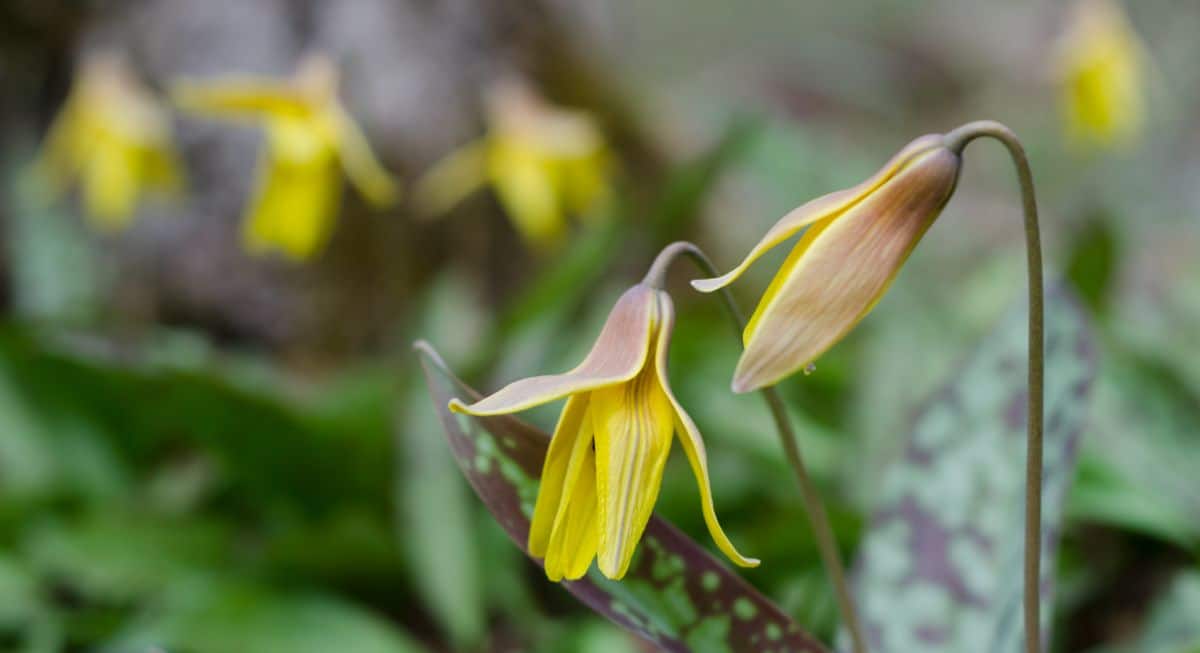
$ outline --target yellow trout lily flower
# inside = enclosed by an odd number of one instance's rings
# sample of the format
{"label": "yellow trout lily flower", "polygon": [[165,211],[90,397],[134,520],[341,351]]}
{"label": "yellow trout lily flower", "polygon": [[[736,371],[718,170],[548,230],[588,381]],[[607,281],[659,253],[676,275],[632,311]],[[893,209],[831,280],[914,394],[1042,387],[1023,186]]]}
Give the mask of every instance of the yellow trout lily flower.
{"label": "yellow trout lily flower", "polygon": [[673,395],[667,377],[667,357],[674,316],[673,304],[666,293],[643,283],[628,290],[617,302],[590,353],[579,366],[566,373],[522,379],[471,405],[451,400],[450,410],[480,416],[512,413],[567,397],[549,447],[530,529],[528,547],[531,555],[544,558],[545,573],[553,581],[582,578],[595,558],[603,575],[616,580],[625,576],[656,501],[674,433],[678,435],[699,484],[703,515],[711,535],[722,552],[738,565],[752,567],[759,561],[740,556],[719,525],[713,504],[705,447],[697,427]]}
{"label": "yellow trout lily flower", "polygon": [[98,54],[85,60],[63,108],[50,128],[37,163],[38,172],[50,182],[54,194],[61,194],[77,177],[82,190],[82,202],[87,216],[98,229],[111,232],[128,226],[134,216],[138,200],[148,189],[174,195],[179,192],[182,182],[172,138],[170,117],[153,95],[142,86],[122,58],[112,54]]}
{"label": "yellow trout lily flower", "polygon": [[361,131],[338,99],[338,72],[329,58],[313,55],[304,61],[292,79],[283,81],[241,76],[209,81],[181,81],[172,88],[172,96],[181,108],[226,119],[249,119],[261,122],[266,130],[266,149],[259,162],[256,191],[243,222],[243,240],[249,252],[277,251],[298,261],[310,257],[322,248],[331,235],[341,200],[343,172],[372,205],[380,207],[391,205],[399,194],[393,180],[377,161]]}
{"label": "yellow trout lily flower", "polygon": [[1069,138],[1076,143],[1088,143],[1106,146],[1126,143],[1137,134],[1142,123],[1144,110],[1143,85],[1144,51],[1141,42],[1120,5],[1113,0],[1082,0],[1075,5],[1066,31],[1059,46],[1058,69],[1063,117]]}
{"label": "yellow trout lily flower", "polygon": [[694,287],[704,292],[712,292],[737,280],[758,257],[808,227],[763,295],[743,334],[745,349],[737,365],[732,385],[734,392],[746,392],[770,385],[809,365],[862,320],[882,296],[921,237],[941,211],[956,186],[961,158],[946,147],[941,135],[925,135],[908,144],[871,178],[856,186],[820,197],[795,209],[778,221],[735,269],[720,277],[691,282]]}
{"label": "yellow trout lily flower", "polygon": [[587,216],[607,199],[610,191],[608,170],[609,152],[599,128],[588,113],[555,107],[547,103],[522,84],[511,81],[494,85],[486,97],[487,136],[459,149],[434,166],[418,184],[417,199],[428,215],[444,214],[481,186],[490,183],[518,232],[531,247],[544,251],[559,245],[567,231],[567,215]]}

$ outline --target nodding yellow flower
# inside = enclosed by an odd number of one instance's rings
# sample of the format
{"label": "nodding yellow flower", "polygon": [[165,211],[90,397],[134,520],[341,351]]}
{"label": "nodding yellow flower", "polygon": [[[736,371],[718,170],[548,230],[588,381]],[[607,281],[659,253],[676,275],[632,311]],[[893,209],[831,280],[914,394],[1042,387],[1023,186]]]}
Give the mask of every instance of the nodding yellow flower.
{"label": "nodding yellow flower", "polygon": [[582,578],[595,557],[602,574],[618,580],[626,574],[659,492],[663,470],[676,433],[698,481],[704,519],[719,549],[739,566],[757,566],[758,561],[740,556],[720,527],[714,509],[704,444],[698,429],[672,393],[667,376],[667,356],[675,312],[668,294],[642,283],[628,290],[617,302],[590,353],[579,366],[566,373],[522,379],[469,406],[452,400],[450,410],[480,416],[512,413],[567,397],[549,447],[530,529],[528,547],[531,555],[544,558],[545,572],[552,581]]}
{"label": "nodding yellow flower", "polygon": [[1088,143],[1105,146],[1126,143],[1137,134],[1142,123],[1144,110],[1143,85],[1144,54],[1141,42],[1120,5],[1113,0],[1081,0],[1073,8],[1067,30],[1060,42],[1057,67],[1061,89],[1061,103],[1068,136],[1077,143]]}
{"label": "nodding yellow flower", "polygon": [[375,158],[363,134],[338,99],[338,72],[332,61],[322,56],[310,56],[303,61],[296,74],[287,81],[241,76],[205,81],[180,81],[172,87],[172,97],[181,108],[226,119],[251,119],[262,123],[266,131],[266,147],[258,166],[256,191],[243,222],[243,240],[248,250],[255,253],[274,250],[299,261],[319,252],[332,233],[342,194],[342,171],[373,206],[390,206],[398,196],[396,184]]}
{"label": "nodding yellow flower", "polygon": [[531,247],[544,251],[559,245],[567,231],[567,215],[579,215],[585,217],[608,198],[610,190],[608,148],[596,123],[587,113],[550,106],[521,83],[508,81],[492,86],[486,97],[487,133],[485,137],[452,153],[432,168],[418,185],[418,201],[429,215],[443,214],[484,184],[490,183],[517,230]]}
{"label": "nodding yellow flower", "polygon": [[956,186],[961,158],[945,146],[942,135],[925,135],[908,144],[871,178],[856,186],[820,197],[795,209],[778,221],[735,269],[720,277],[691,282],[694,288],[709,293],[736,281],[752,263],[769,250],[808,227],[763,295],[743,334],[745,349],[737,365],[732,385],[734,392],[745,392],[770,385],[811,364],[867,315],[886,290],[915,246],[941,211]]}
{"label": "nodding yellow flower", "polygon": [[60,195],[77,177],[82,189],[82,203],[92,224],[103,231],[114,231],[128,226],[134,216],[139,198],[149,189],[175,195],[181,189],[182,181],[172,140],[170,117],[151,93],[144,88],[122,58],[114,53],[95,54],[85,60],[63,108],[50,128],[37,163],[37,170],[49,181],[54,192]]}

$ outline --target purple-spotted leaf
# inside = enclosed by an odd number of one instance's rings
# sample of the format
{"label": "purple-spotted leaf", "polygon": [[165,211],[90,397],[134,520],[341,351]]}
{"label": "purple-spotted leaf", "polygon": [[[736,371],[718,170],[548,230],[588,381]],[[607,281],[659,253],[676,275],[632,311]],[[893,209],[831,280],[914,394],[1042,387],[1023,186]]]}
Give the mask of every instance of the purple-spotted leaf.
{"label": "purple-spotted leaf", "polygon": [[[856,588],[873,653],[975,653],[1016,653],[1023,650],[1022,583],[1026,398],[1026,311],[1012,310],[967,360],[952,383],[935,396],[918,418],[899,459],[883,473],[881,501],[874,509],[855,569]],[[1087,317],[1069,291],[1061,286],[1047,296],[1045,346],[1046,381],[1042,523],[1042,639],[1048,642],[1056,550],[1065,495],[1072,477],[1096,367]]]}
{"label": "purple-spotted leaf", "polygon": [[[607,580],[594,569],[580,581],[562,583],[566,589],[595,611],[665,651],[684,653],[827,652],[826,648],[754,588],[681,531],[656,516],[650,522],[628,575],[621,581]],[[474,417],[452,413],[446,408],[451,397],[474,401],[481,395],[458,380],[428,343],[418,342],[415,347],[420,355],[430,391],[452,451],[466,477],[495,518],[518,546],[525,550],[540,473],[550,435],[512,416]]]}

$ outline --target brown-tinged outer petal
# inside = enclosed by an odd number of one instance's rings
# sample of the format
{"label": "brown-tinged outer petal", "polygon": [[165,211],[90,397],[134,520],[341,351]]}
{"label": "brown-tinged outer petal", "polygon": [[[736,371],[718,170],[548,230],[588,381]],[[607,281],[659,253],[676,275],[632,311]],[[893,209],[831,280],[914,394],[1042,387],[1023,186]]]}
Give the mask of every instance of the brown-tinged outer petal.
{"label": "brown-tinged outer petal", "polygon": [[905,260],[946,203],[956,184],[960,161],[958,156],[941,146],[918,157],[859,204],[833,219],[811,238],[802,239],[760,303],[746,335],[747,346],[737,366],[732,386],[735,392],[745,392],[770,385],[810,363],[839,340],[866,315],[884,293]]}
{"label": "brown-tinged outer petal", "polygon": [[562,374],[537,376],[516,381],[489,396],[469,405],[464,404],[456,399],[450,403],[450,410],[479,416],[505,414],[521,411],[574,393],[583,392],[632,379],[644,366],[650,348],[656,302],[653,289],[639,283],[624,293],[613,308],[594,346],[582,363],[572,370]]}
{"label": "brown-tinged outer petal", "polygon": [[669,294],[659,291],[659,313],[662,326],[657,344],[654,365],[662,390],[671,403],[675,416],[675,429],[696,478],[699,490],[703,517],[711,536],[719,549],[733,562],[742,567],[758,567],[760,560],[746,557],[739,553],[721,527],[716,514],[708,469],[706,449],[698,428],[674,395],[668,380],[668,355],[674,320],[674,311]]}
{"label": "brown-tinged outer petal", "polygon": [[810,201],[789,212],[772,227],[747,255],[741,263],[729,272],[719,277],[691,281],[692,286],[702,292],[713,292],[734,282],[761,256],[797,233],[801,229],[818,221],[848,210],[890,179],[907,163],[923,153],[940,146],[942,142],[942,135],[928,134],[917,138],[904,147],[871,177],[856,186],[831,193]]}

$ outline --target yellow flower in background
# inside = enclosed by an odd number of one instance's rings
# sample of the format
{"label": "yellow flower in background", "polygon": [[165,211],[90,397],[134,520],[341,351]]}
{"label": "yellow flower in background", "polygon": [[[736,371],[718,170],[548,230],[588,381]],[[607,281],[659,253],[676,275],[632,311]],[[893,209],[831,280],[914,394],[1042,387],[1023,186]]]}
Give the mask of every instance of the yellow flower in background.
{"label": "yellow flower in background", "polygon": [[266,133],[266,147],[258,166],[256,191],[243,222],[243,241],[250,252],[277,251],[296,260],[307,259],[322,248],[331,235],[341,201],[342,171],[367,199],[378,208],[394,203],[398,194],[396,184],[375,158],[363,134],[338,99],[338,71],[327,57],[314,56],[307,58],[289,81],[240,76],[204,81],[180,81],[171,88],[174,101],[183,109],[226,119],[249,119],[263,123]]}
{"label": "yellow flower in background", "polygon": [[517,230],[531,247],[545,251],[558,245],[566,235],[569,215],[586,217],[603,203],[610,194],[609,151],[598,126],[587,113],[551,106],[524,85],[514,81],[495,84],[489,91],[486,100],[487,133],[485,137],[454,152],[433,167],[418,184],[417,199],[428,215],[442,215],[483,185],[490,183]]}
{"label": "yellow flower in background", "polygon": [[736,268],[719,278],[692,281],[694,287],[704,292],[713,292],[735,281],[763,254],[808,227],[763,295],[743,334],[745,349],[737,365],[732,385],[734,392],[746,392],[770,385],[807,366],[847,334],[874,306],[882,296],[915,246],[941,211],[956,186],[961,158],[945,146],[942,135],[925,135],[908,144],[871,178],[856,186],[815,199],[790,212],[777,222]]}
{"label": "yellow flower in background", "polygon": [[590,353],[579,366],[566,373],[522,379],[469,406],[453,399],[450,410],[481,416],[513,413],[567,397],[549,447],[531,525],[528,545],[531,555],[544,558],[545,572],[552,581],[580,579],[595,557],[604,576],[618,580],[626,574],[635,550],[654,508],[674,434],[678,436],[698,481],[705,521],[719,548],[737,565],[755,567],[759,561],[741,556],[721,529],[714,509],[704,444],[695,424],[674,397],[667,379],[667,358],[675,311],[668,295],[643,283],[631,288],[618,300]]}
{"label": "yellow flower in background", "polygon": [[1143,121],[1144,107],[1143,67],[1145,62],[1141,42],[1120,5],[1113,0],[1081,0],[1073,8],[1067,29],[1059,45],[1058,68],[1062,107],[1068,135],[1076,143],[1090,143],[1107,146],[1127,142],[1137,134]]}
{"label": "yellow flower in background", "polygon": [[83,207],[92,224],[103,231],[114,231],[127,226],[134,217],[139,198],[149,190],[175,195],[183,186],[172,139],[170,117],[153,95],[143,87],[121,57],[107,53],[90,56],[84,61],[65,104],[49,130],[37,163],[38,172],[47,179],[56,194],[62,194],[77,179],[81,187]]}

